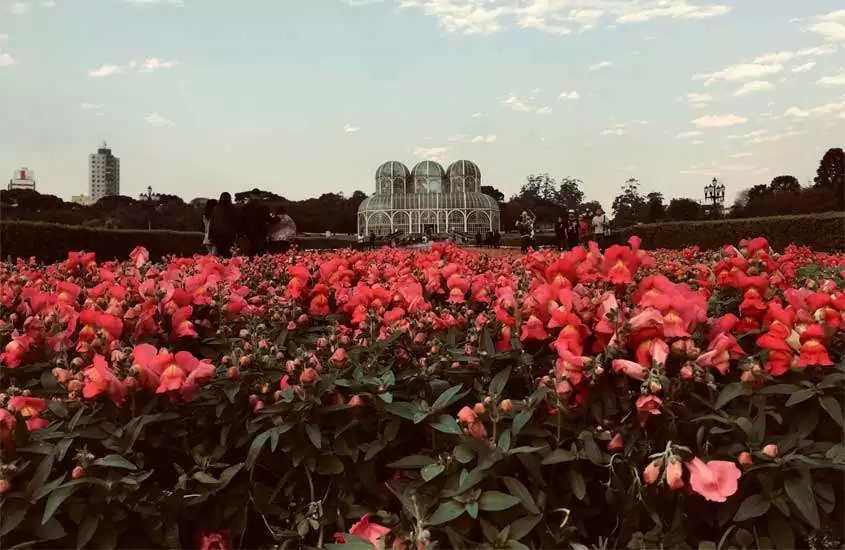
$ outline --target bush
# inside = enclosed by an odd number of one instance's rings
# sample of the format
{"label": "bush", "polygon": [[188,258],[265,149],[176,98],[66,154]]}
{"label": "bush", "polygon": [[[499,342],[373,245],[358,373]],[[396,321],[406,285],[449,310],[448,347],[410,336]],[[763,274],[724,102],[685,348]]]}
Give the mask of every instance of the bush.
{"label": "bush", "polygon": [[[203,234],[199,232],[186,232],[163,230],[127,230],[94,228],[21,221],[0,221],[0,256],[15,258],[35,258],[41,262],[56,262],[65,259],[70,251],[84,250],[96,253],[100,259],[126,258],[136,246],[144,246],[155,261],[169,255],[187,257],[197,254],[204,254]],[[330,249],[348,246],[351,241],[339,238],[309,237],[299,238],[300,247],[310,249]]]}
{"label": "bush", "polygon": [[560,255],[545,251],[519,258],[492,258],[439,245],[426,254],[403,251],[312,253],[223,262],[210,258],[153,264],[140,248],[124,263],[99,265],[93,256],[73,254],[59,265],[0,265],[0,362],[0,542],[5,549],[22,544],[54,548],[172,548],[371,547],[439,548],[835,548],[843,543],[845,452],[842,433],[845,368],[845,259],[792,247],[778,257],[759,239],[726,253],[658,252],[615,246],[602,257],[579,250]]}

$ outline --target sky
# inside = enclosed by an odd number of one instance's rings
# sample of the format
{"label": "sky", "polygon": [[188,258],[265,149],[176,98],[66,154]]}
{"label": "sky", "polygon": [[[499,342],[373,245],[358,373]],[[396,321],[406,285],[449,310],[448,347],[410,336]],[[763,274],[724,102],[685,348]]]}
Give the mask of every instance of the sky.
{"label": "sky", "polygon": [[582,179],[587,197],[609,206],[626,178],[637,177],[643,191],[703,199],[703,187],[715,176],[726,185],[729,202],[740,190],[788,173],[807,183],[827,148],[845,146],[845,0],[143,0],[0,0],[0,177],[26,166],[35,172],[39,191],[64,197],[87,193],[88,156],[105,141],[121,159],[121,193],[134,197],[151,185],[154,192],[178,194],[187,200],[259,187],[296,200],[331,192],[374,191],[374,172],[382,161],[399,160],[410,166],[426,158],[443,163],[469,158],[481,166],[482,182],[512,196],[532,172]]}

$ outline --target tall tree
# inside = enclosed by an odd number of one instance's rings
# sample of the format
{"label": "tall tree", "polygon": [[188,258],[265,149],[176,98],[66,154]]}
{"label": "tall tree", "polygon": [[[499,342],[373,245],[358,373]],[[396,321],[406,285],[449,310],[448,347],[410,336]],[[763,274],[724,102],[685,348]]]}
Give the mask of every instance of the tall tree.
{"label": "tall tree", "polygon": [[782,193],[786,192],[797,193],[801,192],[801,186],[799,180],[795,177],[791,175],[781,175],[774,178],[770,184],[769,188],[774,193]]}
{"label": "tall tree", "polygon": [[646,218],[648,222],[655,222],[665,218],[666,212],[663,194],[658,192],[652,192],[647,194],[646,199]]}
{"label": "tall tree", "polygon": [[838,191],[845,189],[845,151],[841,148],[831,148],[825,153],[820,162],[814,182],[816,186],[822,186],[831,188]]}
{"label": "tall tree", "polygon": [[667,217],[671,220],[676,221],[690,221],[699,219],[702,212],[702,206],[696,201],[689,198],[678,198],[671,200],[666,210]]}
{"label": "tall tree", "polygon": [[485,194],[493,198],[500,204],[505,202],[505,195],[501,191],[494,187],[490,186],[481,186],[480,191]]}
{"label": "tall tree", "polygon": [[621,193],[614,200],[612,205],[614,216],[614,222],[616,226],[623,227],[634,224],[643,220],[646,207],[646,201],[639,192],[640,183],[636,178],[630,178],[623,184]]}
{"label": "tall tree", "polygon": [[581,204],[584,198],[584,193],[581,189],[582,181],[576,178],[566,177],[561,179],[555,197],[555,201],[561,208],[570,209],[577,209]]}

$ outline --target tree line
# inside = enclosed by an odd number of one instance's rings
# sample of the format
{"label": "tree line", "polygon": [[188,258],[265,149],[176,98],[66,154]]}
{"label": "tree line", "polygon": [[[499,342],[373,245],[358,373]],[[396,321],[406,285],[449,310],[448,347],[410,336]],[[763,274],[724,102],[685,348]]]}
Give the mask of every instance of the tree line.
{"label": "tree line", "polygon": [[[831,148],[822,157],[812,184],[804,187],[793,175],[779,175],[767,184],[758,184],[740,192],[732,206],[725,211],[716,211],[693,198],[677,197],[667,201],[661,192],[642,193],[640,180],[630,178],[624,182],[612,205],[613,225],[619,228],[642,223],[698,220],[722,216],[739,218],[845,210],[845,153],[842,148]],[[156,202],[122,196],[106,197],[91,206],[82,206],[65,202],[58,197],[27,190],[0,190],[0,206],[4,218],[121,229],[164,229],[194,231],[202,229],[202,208],[206,199],[198,198],[186,203],[181,197],[168,194],[158,195]],[[481,191],[495,199],[500,208],[503,230],[512,229],[522,210],[533,210],[540,227],[548,227],[565,211],[574,211],[577,216],[592,216],[601,206],[596,200],[587,200],[582,180],[571,177],[555,178],[546,173],[529,175],[517,194],[507,199],[502,191],[490,186],[482,186]],[[327,193],[315,198],[292,201],[270,191],[259,191],[270,206],[283,206],[296,221],[299,231],[314,233],[352,233],[356,232],[358,207],[367,196],[363,191],[355,191],[349,196],[339,193]],[[254,190],[245,190],[234,195],[235,202],[243,202]]]}

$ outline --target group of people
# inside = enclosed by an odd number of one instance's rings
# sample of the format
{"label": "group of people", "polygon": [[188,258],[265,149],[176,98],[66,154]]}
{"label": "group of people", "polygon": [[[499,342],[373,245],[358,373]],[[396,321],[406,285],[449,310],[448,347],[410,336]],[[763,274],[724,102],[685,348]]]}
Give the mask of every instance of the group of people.
{"label": "group of people", "polygon": [[231,195],[227,192],[223,192],[218,200],[211,199],[206,203],[203,215],[204,233],[204,245],[210,254],[226,258],[231,257],[235,249],[247,256],[253,256],[268,253],[283,253],[290,249],[296,238],[296,225],[283,206],[278,206],[273,212],[259,195],[255,194],[250,195],[245,203],[238,208],[233,204]]}
{"label": "group of people", "polygon": [[594,216],[584,215],[579,218],[573,210],[565,211],[563,215],[557,218],[554,228],[557,246],[559,250],[585,244],[589,240],[593,240],[602,248],[605,243],[605,237],[609,231],[609,222],[602,208],[599,208]]}

